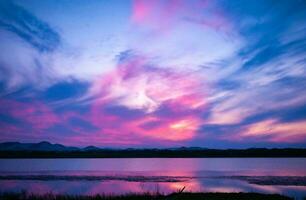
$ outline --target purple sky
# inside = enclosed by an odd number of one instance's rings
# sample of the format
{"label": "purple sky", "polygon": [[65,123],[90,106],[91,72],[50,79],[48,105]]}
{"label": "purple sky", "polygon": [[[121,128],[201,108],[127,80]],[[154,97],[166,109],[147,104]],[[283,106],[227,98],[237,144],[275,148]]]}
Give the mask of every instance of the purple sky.
{"label": "purple sky", "polygon": [[94,145],[104,147],[157,147],[196,146],[214,148],[283,147],[306,147],[306,2],[302,0],[241,0],[229,1],[183,0],[85,1],[67,1],[45,0],[11,1],[0,1],[0,141],[38,142],[42,140],[76,146]]}

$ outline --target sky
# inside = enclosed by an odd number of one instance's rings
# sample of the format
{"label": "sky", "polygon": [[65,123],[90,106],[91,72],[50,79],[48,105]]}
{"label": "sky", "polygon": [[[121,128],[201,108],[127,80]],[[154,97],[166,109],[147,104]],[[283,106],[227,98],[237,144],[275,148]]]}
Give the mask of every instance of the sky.
{"label": "sky", "polygon": [[193,146],[212,148],[289,147],[306,147],[306,0],[154,0],[101,0],[73,0],[37,0],[17,1],[0,0],[0,141],[38,142],[43,141],[81,147],[90,145],[121,148],[132,147],[139,148]]}

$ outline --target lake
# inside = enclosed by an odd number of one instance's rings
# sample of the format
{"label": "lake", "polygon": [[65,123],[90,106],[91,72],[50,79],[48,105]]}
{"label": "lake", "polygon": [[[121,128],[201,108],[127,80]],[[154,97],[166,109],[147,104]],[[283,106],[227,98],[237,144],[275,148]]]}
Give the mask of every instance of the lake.
{"label": "lake", "polygon": [[185,187],[185,191],[218,192],[244,192],[277,193],[293,197],[299,199],[306,196],[306,158],[145,158],[141,159],[137,158],[130,158],[126,159],[0,159],[0,192],[17,191],[26,191],[36,193],[47,193],[49,192],[67,194],[115,194],[153,192],[171,193]]}

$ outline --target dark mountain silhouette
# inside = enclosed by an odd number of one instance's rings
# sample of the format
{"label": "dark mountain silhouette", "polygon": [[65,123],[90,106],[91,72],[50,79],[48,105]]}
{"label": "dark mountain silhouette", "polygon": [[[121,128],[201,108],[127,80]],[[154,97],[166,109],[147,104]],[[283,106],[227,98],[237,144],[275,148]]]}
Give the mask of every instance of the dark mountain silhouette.
{"label": "dark mountain silhouette", "polygon": [[100,150],[100,148],[93,146],[88,146],[84,148],[83,149],[83,150],[88,151],[93,151]]}
{"label": "dark mountain silhouette", "polygon": [[0,158],[155,158],[194,158],[217,157],[306,157],[306,148],[277,148],[273,149],[261,148],[239,149],[210,149],[198,147],[188,147],[168,148],[160,149],[156,148],[152,149],[141,149],[133,148],[121,149],[101,148],[93,146],[88,146],[84,148],[69,147],[59,144],[54,144],[45,141],[38,143],[28,143],[10,142],[0,143]]}
{"label": "dark mountain silhouette", "polygon": [[59,144],[52,144],[48,142],[44,141],[37,143],[28,143],[10,142],[0,143],[0,151],[76,151],[80,149],[76,147],[67,147],[63,145]]}

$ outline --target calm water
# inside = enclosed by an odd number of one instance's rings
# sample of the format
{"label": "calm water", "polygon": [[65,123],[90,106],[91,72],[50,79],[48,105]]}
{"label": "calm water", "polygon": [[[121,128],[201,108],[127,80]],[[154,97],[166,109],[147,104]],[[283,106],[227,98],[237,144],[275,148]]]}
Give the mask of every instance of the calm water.
{"label": "calm water", "polygon": [[[158,158],[154,159],[150,158],[144,159],[0,159],[0,191],[18,191],[25,190],[29,192],[40,193],[52,192],[54,193],[77,194],[95,194],[99,193],[116,194],[135,192],[160,192],[167,193],[175,191],[185,186],[187,191],[218,192],[245,192],[278,193],[299,198],[306,196],[306,186],[295,186],[283,182],[278,185],[251,183],[247,180],[239,178],[240,176],[255,177],[259,178],[272,176],[285,178],[295,176],[302,177],[306,176],[306,158],[198,158],[168,159]],[[9,179],[4,177],[10,177],[15,176]]]}

